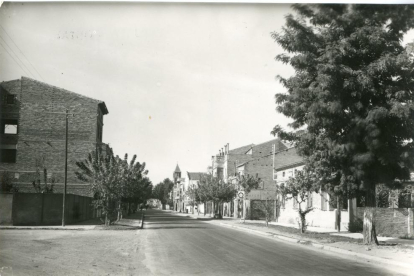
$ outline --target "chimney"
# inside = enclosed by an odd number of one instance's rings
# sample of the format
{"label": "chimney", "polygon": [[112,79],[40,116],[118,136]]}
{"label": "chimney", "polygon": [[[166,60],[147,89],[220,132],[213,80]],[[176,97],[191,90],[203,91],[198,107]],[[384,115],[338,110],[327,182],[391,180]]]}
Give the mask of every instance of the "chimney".
{"label": "chimney", "polygon": [[229,153],[229,143],[227,143],[227,153]]}

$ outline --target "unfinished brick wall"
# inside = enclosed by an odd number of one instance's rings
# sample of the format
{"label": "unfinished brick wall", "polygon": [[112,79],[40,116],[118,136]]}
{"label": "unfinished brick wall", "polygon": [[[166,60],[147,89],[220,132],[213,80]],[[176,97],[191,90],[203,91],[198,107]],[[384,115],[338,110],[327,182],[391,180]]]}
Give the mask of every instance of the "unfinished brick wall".
{"label": "unfinished brick wall", "polygon": [[[377,235],[389,236],[394,237],[401,237],[407,235],[414,236],[414,225],[413,208],[375,208],[375,223],[376,231]],[[356,211],[357,220],[358,218],[362,224],[364,213],[364,207],[357,207],[357,213]]]}
{"label": "unfinished brick wall", "polygon": [[23,77],[19,80],[0,84],[9,92],[18,94],[18,119],[17,152],[16,163],[1,163],[1,171],[11,171],[16,177],[15,182],[22,191],[34,192],[31,182],[35,179],[36,160],[44,159],[44,164],[48,171],[49,175],[57,180],[56,191],[63,191],[65,155],[65,114],[53,114],[48,112],[63,112],[67,109],[76,115],[69,117],[68,138],[68,193],[90,196],[88,185],[79,181],[75,175],[76,167],[75,162],[85,159],[88,153],[94,150],[101,142],[97,137],[98,124],[103,120],[99,112],[99,101],[34,80]]}

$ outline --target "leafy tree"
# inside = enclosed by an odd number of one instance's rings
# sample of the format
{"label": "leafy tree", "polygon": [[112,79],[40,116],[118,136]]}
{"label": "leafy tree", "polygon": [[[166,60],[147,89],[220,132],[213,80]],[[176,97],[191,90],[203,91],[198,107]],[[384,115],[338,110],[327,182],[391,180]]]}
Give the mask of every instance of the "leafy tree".
{"label": "leafy tree", "polygon": [[[289,126],[295,130],[305,127],[307,131],[301,135],[285,131],[278,125],[271,131],[281,138],[295,142],[298,151],[304,158],[309,168],[316,174],[320,188],[343,198],[354,197],[358,191],[365,191],[366,206],[375,207],[375,184],[383,183],[390,187],[394,186],[409,178],[409,171],[413,168],[414,154],[414,113],[413,96],[414,64],[401,43],[403,36],[414,24],[414,5],[301,5],[292,6],[298,16],[287,15],[285,25],[280,33],[272,33],[272,37],[289,54],[280,54],[275,59],[293,67],[295,74],[288,78],[277,76],[288,92],[276,94],[277,111],[294,120]],[[376,239],[374,217],[371,209],[367,208],[365,212],[364,243],[373,243]]]}
{"label": "leafy tree", "polygon": [[118,170],[120,174],[118,185],[119,186],[118,193],[118,221],[122,216],[122,203],[128,205],[128,213],[129,211],[129,205],[135,202],[138,206],[141,200],[145,201],[149,198],[144,198],[140,200],[140,196],[142,196],[143,190],[147,182],[148,181],[144,180],[149,171],[145,169],[146,163],[135,162],[137,157],[135,154],[128,163],[128,154],[125,154],[122,161],[117,155],[116,160],[116,164],[119,166]]}
{"label": "leafy tree", "polygon": [[91,183],[91,190],[94,195],[93,203],[96,209],[101,209],[104,216],[104,222],[106,226],[110,225],[115,220],[113,216],[116,210],[115,203],[119,197],[119,167],[111,149],[104,152],[99,148],[95,151],[91,152],[85,160],[76,163],[79,171],[75,172],[79,179],[86,182]]}
{"label": "leafy tree", "polygon": [[174,184],[168,177],[161,182],[154,186],[152,192],[153,198],[159,199],[160,200],[162,205],[162,209],[163,209],[167,208],[165,207],[167,203],[171,204],[170,195],[173,189],[174,185]]}
{"label": "leafy tree", "polygon": [[220,211],[220,207],[222,203],[227,202],[231,200],[235,197],[237,190],[233,184],[226,182],[219,178],[211,175],[201,177],[200,183],[198,187],[198,193],[200,200],[203,200],[204,202],[211,201],[213,202],[213,207],[215,216],[221,217]]}
{"label": "leafy tree", "polygon": [[287,199],[291,199],[295,200],[297,204],[297,208],[300,221],[300,225],[301,234],[305,232],[307,227],[306,220],[306,215],[314,209],[313,207],[307,204],[311,198],[313,192],[318,192],[319,187],[314,183],[316,183],[314,175],[305,169],[302,171],[297,171],[295,176],[288,179],[288,181],[280,186],[280,191],[282,195]]}
{"label": "leafy tree", "polygon": [[[197,205],[200,201],[201,203],[200,198],[198,194],[198,187],[195,185],[191,185],[185,193],[189,201],[188,202],[193,208],[192,207],[192,212],[194,215],[194,211],[195,205]],[[198,208],[198,212],[199,214],[199,210]]]}

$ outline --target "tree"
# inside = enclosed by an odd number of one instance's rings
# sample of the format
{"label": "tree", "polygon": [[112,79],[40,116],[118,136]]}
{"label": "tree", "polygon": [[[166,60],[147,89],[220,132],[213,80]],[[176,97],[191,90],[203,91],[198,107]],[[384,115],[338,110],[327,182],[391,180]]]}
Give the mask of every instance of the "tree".
{"label": "tree", "polygon": [[307,227],[306,220],[306,215],[314,209],[310,204],[308,204],[312,196],[312,192],[318,192],[318,186],[314,184],[317,183],[313,175],[306,168],[302,171],[297,171],[295,176],[288,179],[288,181],[280,186],[280,191],[282,195],[285,199],[292,199],[296,202],[297,206],[298,213],[300,221],[299,223],[301,234],[305,232]]}
{"label": "tree", "polygon": [[272,202],[273,201],[268,198],[267,198],[263,201],[259,201],[257,206],[265,215],[265,219],[266,227],[268,227],[268,224],[271,220],[271,216],[275,205],[271,204]]}
{"label": "tree", "polygon": [[[414,154],[414,114],[413,95],[414,65],[401,43],[404,34],[414,26],[414,6],[410,5],[293,5],[298,16],[287,15],[285,25],[280,33],[272,33],[272,37],[289,54],[280,54],[275,59],[293,67],[295,74],[290,78],[277,77],[288,92],[276,94],[277,110],[294,121],[288,126],[295,130],[306,127],[306,132],[301,135],[286,131],[276,125],[272,133],[283,139],[293,141],[308,166],[316,174],[320,188],[343,198],[352,197],[359,191],[365,191],[365,198],[367,206],[375,207],[375,184],[384,183],[390,187],[396,185],[409,178],[409,171],[413,168]],[[369,243],[376,241],[376,237],[372,209],[366,208],[365,213],[364,242]]]}
{"label": "tree", "polygon": [[86,182],[91,183],[91,191],[94,195],[93,203],[96,209],[101,210],[104,217],[104,222],[107,227],[115,220],[112,216],[116,210],[116,205],[114,204],[119,197],[119,185],[118,187],[119,179],[119,167],[111,148],[104,153],[99,147],[95,151],[91,152],[85,160],[76,163],[79,171],[75,172],[79,179]]}
{"label": "tree", "polygon": [[185,193],[186,197],[188,198],[188,202],[192,207],[192,212],[194,215],[194,211],[195,205],[197,205],[200,201],[200,199],[198,195],[198,187],[194,185],[191,185]]}
{"label": "tree", "polygon": [[119,166],[118,171],[120,173],[118,185],[118,220],[122,218],[122,203],[127,204],[128,206],[128,214],[130,211],[129,205],[134,202],[138,205],[138,201],[142,200],[146,201],[148,198],[142,199],[140,198],[146,187],[145,184],[148,184],[145,178],[149,171],[145,169],[146,165],[145,163],[136,162],[137,155],[134,155],[128,163],[128,154],[125,154],[122,161],[117,155],[116,160],[116,164]]}
{"label": "tree", "polygon": [[173,190],[174,184],[169,178],[166,178],[155,186],[154,187],[152,192],[153,198],[159,199],[161,202],[163,211],[165,208],[166,210],[166,203],[171,204],[170,199],[170,194]]}
{"label": "tree", "polygon": [[[45,163],[45,158],[46,157],[42,156],[40,157],[35,159],[35,168],[36,166],[35,178],[32,182],[32,185],[37,193],[53,193],[54,191],[54,186],[56,182],[57,182],[55,177],[51,177],[49,186],[48,183],[48,176],[47,169]],[[44,184],[42,186],[41,179],[43,175],[43,180]]]}
{"label": "tree", "polygon": [[198,189],[198,194],[201,200],[205,201],[203,202],[212,201],[213,203],[213,207],[215,216],[221,218],[220,207],[222,203],[227,202],[231,200],[235,197],[237,190],[233,184],[226,182],[219,178],[211,175],[201,177],[200,182]]}
{"label": "tree", "polygon": [[[91,191],[94,195],[93,203],[96,209],[100,209],[105,217],[104,221],[107,226],[113,222],[122,218],[123,203],[128,205],[128,213],[130,210],[130,204],[134,202],[137,206],[141,203],[145,203],[150,197],[152,189],[152,184],[147,176],[148,172],[145,168],[145,163],[136,162],[136,154],[128,163],[128,154],[125,154],[123,159],[115,156],[110,148],[104,152],[99,147],[95,151],[91,152],[85,160],[76,163],[79,170],[75,173],[80,180],[91,183]],[[117,213],[116,220],[114,214]]]}

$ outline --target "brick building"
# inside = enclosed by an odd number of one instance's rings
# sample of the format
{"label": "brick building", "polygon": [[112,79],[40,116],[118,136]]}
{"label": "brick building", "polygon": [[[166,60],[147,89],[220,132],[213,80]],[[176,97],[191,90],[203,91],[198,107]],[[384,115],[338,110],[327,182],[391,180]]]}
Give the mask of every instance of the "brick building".
{"label": "brick building", "polygon": [[88,153],[99,147],[106,149],[106,145],[102,143],[103,125],[103,116],[109,113],[103,101],[97,100],[26,77],[19,79],[13,80],[0,83],[0,120],[1,124],[0,145],[0,173],[7,172],[11,173],[14,179],[14,184],[23,192],[35,192],[32,183],[36,176],[36,169],[40,167],[47,169],[47,176],[49,184],[54,178],[56,192],[62,192],[64,179],[65,151],[65,114],[61,114],[67,110],[74,115],[69,117],[68,132],[68,193],[90,196],[89,185],[79,181],[75,175],[76,167],[75,162],[85,159]]}

